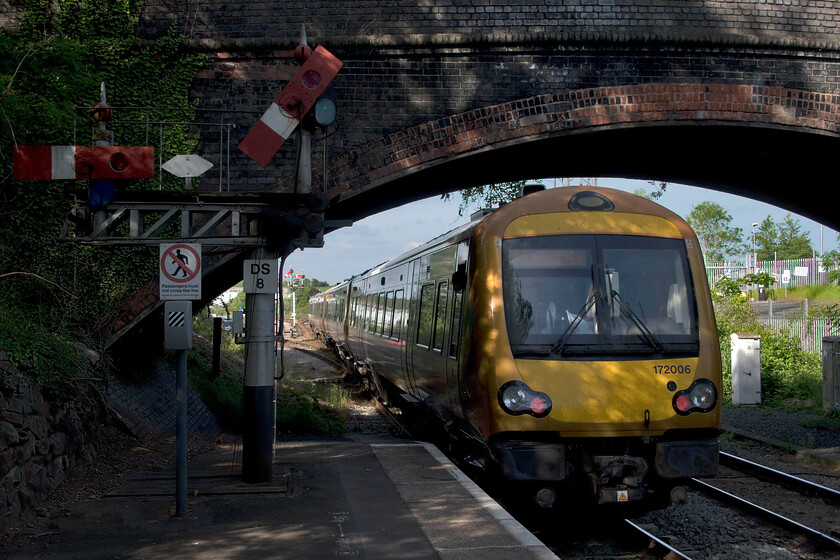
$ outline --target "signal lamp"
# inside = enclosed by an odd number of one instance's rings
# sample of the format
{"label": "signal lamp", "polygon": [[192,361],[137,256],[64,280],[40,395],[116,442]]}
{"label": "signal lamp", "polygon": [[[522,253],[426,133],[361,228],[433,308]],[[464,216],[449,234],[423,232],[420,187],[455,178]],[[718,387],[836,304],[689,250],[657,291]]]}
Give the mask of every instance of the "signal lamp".
{"label": "signal lamp", "polygon": [[510,381],[501,387],[498,394],[498,401],[502,409],[508,414],[515,415],[529,414],[537,418],[541,418],[547,416],[551,410],[552,404],[550,399],[547,394],[530,389],[526,384],[520,381]]}
{"label": "signal lamp", "polygon": [[94,121],[100,122],[111,121],[113,118],[113,111],[107,104],[100,102],[91,109],[91,116]]}
{"label": "signal lamp", "polygon": [[313,90],[319,87],[322,81],[320,73],[314,70],[309,70],[303,74],[302,79],[302,85],[308,89]]}
{"label": "signal lamp", "polygon": [[122,173],[126,171],[130,165],[129,160],[125,153],[121,152],[115,152],[109,159],[109,164],[112,170],[118,173]]}
{"label": "signal lamp", "polygon": [[686,415],[696,412],[708,412],[716,406],[717,402],[717,390],[714,384],[710,380],[704,379],[698,379],[688,389],[676,393],[673,400],[673,406],[677,413],[681,415]]}
{"label": "signal lamp", "polygon": [[109,179],[102,179],[93,181],[89,190],[88,197],[89,205],[94,208],[98,208],[103,207],[110,203],[114,199],[116,192],[116,187],[114,182]]}
{"label": "signal lamp", "polygon": [[333,85],[329,85],[317,100],[304,119],[304,124],[310,128],[316,126],[325,129],[334,124],[337,116],[337,97],[335,89]]}

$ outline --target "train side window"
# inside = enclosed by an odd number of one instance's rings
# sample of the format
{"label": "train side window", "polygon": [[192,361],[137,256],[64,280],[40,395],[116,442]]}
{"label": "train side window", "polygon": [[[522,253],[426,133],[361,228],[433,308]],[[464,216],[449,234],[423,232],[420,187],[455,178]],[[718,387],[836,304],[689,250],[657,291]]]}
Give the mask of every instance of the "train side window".
{"label": "train side window", "polygon": [[445,334],[445,328],[446,308],[448,296],[448,281],[443,281],[438,284],[437,297],[437,302],[434,323],[434,335],[432,347],[435,350],[441,350],[443,345]]}
{"label": "train side window", "polygon": [[372,332],[374,331],[375,315],[375,309],[374,302],[375,294],[369,294],[367,298],[367,309],[365,330]]}
{"label": "train side window", "polygon": [[393,317],[393,312],[394,292],[390,291],[385,294],[383,305],[383,311],[384,315],[382,333],[386,338],[391,336]]}
{"label": "train side window", "polygon": [[428,348],[431,344],[431,339],[432,335],[435,294],[434,289],[434,283],[421,286],[419,311],[418,316],[417,344]]}
{"label": "train side window", "polygon": [[404,290],[400,289],[395,292],[394,305],[394,315],[392,337],[396,340],[402,340],[403,317]]}
{"label": "train side window", "polygon": [[454,295],[454,305],[451,329],[451,337],[449,347],[449,357],[456,360],[458,356],[458,349],[461,330],[461,313],[463,298],[463,291],[457,291]]}
{"label": "train side window", "polygon": [[384,321],[383,298],[384,294],[380,293],[376,295],[376,301],[374,314],[375,314],[374,327],[373,331],[377,334],[381,335]]}

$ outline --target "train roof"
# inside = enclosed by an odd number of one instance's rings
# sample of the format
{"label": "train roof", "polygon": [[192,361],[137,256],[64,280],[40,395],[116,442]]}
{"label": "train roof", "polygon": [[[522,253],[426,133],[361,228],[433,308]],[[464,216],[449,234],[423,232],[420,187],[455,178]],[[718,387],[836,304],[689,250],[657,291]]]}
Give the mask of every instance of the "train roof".
{"label": "train roof", "polygon": [[[660,216],[674,223],[684,236],[693,235],[687,223],[672,211],[646,198],[620,190],[604,187],[582,186],[565,186],[536,192],[522,197],[495,209],[480,209],[471,215],[471,221],[442,234],[413,249],[369,269],[328,289],[325,293],[340,289],[356,279],[378,273],[437,246],[467,239],[475,229],[492,218],[492,221],[510,219],[522,215],[553,212],[592,211],[615,211]],[[597,207],[598,201],[604,199],[608,202],[604,207]],[[589,197],[585,193],[595,193],[596,196]]]}

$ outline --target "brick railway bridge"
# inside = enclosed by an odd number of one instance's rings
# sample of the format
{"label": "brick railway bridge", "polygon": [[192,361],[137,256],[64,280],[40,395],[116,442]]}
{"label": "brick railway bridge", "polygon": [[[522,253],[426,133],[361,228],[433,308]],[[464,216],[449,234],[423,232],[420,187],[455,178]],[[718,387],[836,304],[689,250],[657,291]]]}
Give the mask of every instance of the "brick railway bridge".
{"label": "brick railway bridge", "polygon": [[[198,186],[202,199],[234,195],[240,200],[265,200],[294,190],[295,146],[287,144],[264,170],[234,148],[297,69],[292,54],[305,24],[310,46],[323,45],[346,64],[334,82],[338,97],[338,126],[314,144],[313,188],[329,197],[328,219],[356,219],[427,196],[491,182],[546,177],[618,176],[687,183],[767,201],[840,229],[840,213],[825,198],[837,185],[831,165],[840,149],[840,3],[817,0],[692,1],[688,0],[522,0],[434,1],[403,0],[184,2],[177,0],[147,0],[139,21],[141,37],[151,41],[174,25],[187,36],[186,48],[208,54],[209,62],[195,78],[193,95],[200,100],[199,120],[218,123],[220,132],[203,134],[199,154],[217,164],[218,175],[206,177]],[[116,338],[159,306],[154,282],[132,302],[115,325]],[[242,266],[235,264],[205,278],[206,300],[237,281]]]}

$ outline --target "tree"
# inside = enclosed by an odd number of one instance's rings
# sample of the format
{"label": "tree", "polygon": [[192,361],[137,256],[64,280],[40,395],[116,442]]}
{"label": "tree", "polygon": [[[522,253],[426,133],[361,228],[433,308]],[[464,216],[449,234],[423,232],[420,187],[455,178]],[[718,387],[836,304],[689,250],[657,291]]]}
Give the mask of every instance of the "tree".
{"label": "tree", "polygon": [[[515,200],[519,195],[520,190],[527,181],[520,181],[497,183],[467,188],[460,191],[461,199],[459,206],[459,216],[463,216],[468,211],[471,206],[490,207],[495,207],[508,202]],[[442,195],[443,200],[449,200],[454,196],[452,192]]]}
{"label": "tree", "polygon": [[720,261],[743,250],[743,233],[741,228],[731,227],[732,217],[723,207],[716,203],[707,201],[694,206],[686,219],[697,235],[706,261]]}
{"label": "tree", "polygon": [[769,214],[755,231],[754,238],[755,253],[757,261],[767,261],[773,259],[775,249],[778,245],[778,233],[776,225]]}
{"label": "tree", "polygon": [[769,215],[763,221],[755,236],[756,254],[759,261],[768,261],[776,258],[784,260],[807,258],[812,255],[813,249],[807,232],[802,232],[802,227],[798,219],[795,219],[788,213],[783,223],[779,224],[775,223]]}
{"label": "tree", "polygon": [[667,187],[667,182],[651,181],[647,183],[654,187],[654,190],[648,192],[642,188],[637,189],[633,192],[638,196],[643,197],[655,202],[665,194]]}
{"label": "tree", "polygon": [[778,225],[779,241],[779,259],[795,259],[808,258],[812,256],[814,250],[807,232],[802,232],[802,227],[798,219],[793,219],[791,214],[787,214],[783,223]]}
{"label": "tree", "polygon": [[[189,98],[190,84],[205,58],[182,52],[183,38],[174,27],[153,42],[143,43],[134,33],[139,14],[139,0],[54,0],[17,2],[24,9],[17,31],[0,35],[0,129],[0,266],[0,346],[14,364],[28,363],[44,389],[53,397],[72,398],[76,389],[95,374],[84,371],[84,360],[78,360],[76,342],[101,350],[105,327],[113,323],[113,315],[126,294],[134,292],[156,273],[156,256],[151,248],[98,248],[57,242],[74,194],[87,188],[87,182],[45,181],[37,185],[12,179],[12,154],[15,145],[79,145],[91,143],[94,138],[78,131],[91,130],[87,109],[100,99],[100,83],[106,83],[109,104],[115,107],[163,108],[141,116],[122,113],[118,141],[125,145],[143,145],[146,133],[143,123],[170,120],[181,122],[193,120],[196,101]],[[167,144],[190,151],[197,141],[183,126]],[[124,188],[143,188],[139,183]],[[182,108],[173,116],[171,108]]]}

